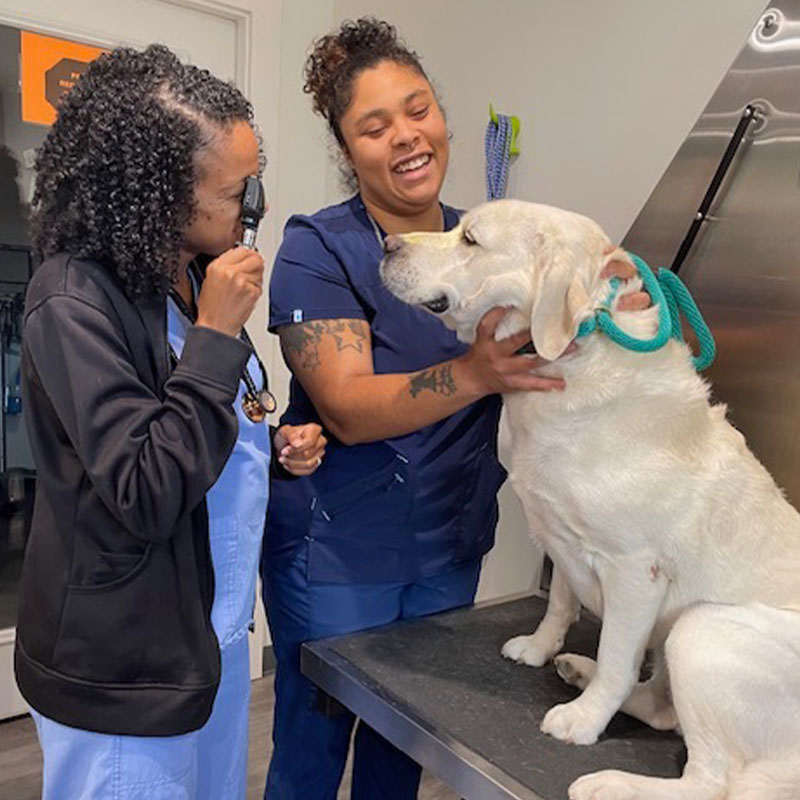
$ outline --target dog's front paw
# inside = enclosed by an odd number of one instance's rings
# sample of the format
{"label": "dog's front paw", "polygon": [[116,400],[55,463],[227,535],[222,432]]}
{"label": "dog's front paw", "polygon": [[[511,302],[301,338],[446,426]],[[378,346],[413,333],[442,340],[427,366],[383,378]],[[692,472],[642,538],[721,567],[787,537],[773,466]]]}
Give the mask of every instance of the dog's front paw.
{"label": "dog's front paw", "polygon": [[569,744],[588,745],[595,743],[605,727],[606,721],[600,718],[595,710],[586,707],[586,703],[581,703],[582,697],[572,702],[555,706],[548,711],[543,720],[540,727],[543,732]]}
{"label": "dog's front paw", "polygon": [[569,800],[642,800],[643,796],[637,789],[630,784],[630,776],[620,771],[607,770],[586,775],[573,782],[569,788],[568,794]]}
{"label": "dog's front paw", "polygon": [[585,656],[574,654],[563,654],[556,657],[554,661],[558,675],[568,684],[576,687],[582,690],[589,684],[596,670],[596,662],[592,659]]}
{"label": "dog's front paw", "polygon": [[503,646],[501,652],[504,657],[516,662],[536,667],[541,667],[549,661],[557,650],[555,643],[547,641],[537,633],[529,635],[523,635],[511,638]]}

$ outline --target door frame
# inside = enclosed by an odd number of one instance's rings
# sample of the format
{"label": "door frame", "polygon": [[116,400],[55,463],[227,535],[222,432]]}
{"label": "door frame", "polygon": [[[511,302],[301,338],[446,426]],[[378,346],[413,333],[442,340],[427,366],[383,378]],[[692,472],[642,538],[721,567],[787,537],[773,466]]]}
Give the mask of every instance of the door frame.
{"label": "door frame", "polygon": [[[236,50],[235,85],[249,98],[251,67],[252,35],[252,12],[247,9],[226,4],[212,0],[158,0],[162,3],[207,13],[233,22],[236,30]],[[25,15],[0,8],[0,23],[46,35],[75,39],[88,44],[110,49],[120,45],[121,41],[110,40],[103,34],[91,29],[76,25],[70,25],[50,18]],[[139,46],[146,46],[148,42],[131,39],[126,39],[126,43]]]}

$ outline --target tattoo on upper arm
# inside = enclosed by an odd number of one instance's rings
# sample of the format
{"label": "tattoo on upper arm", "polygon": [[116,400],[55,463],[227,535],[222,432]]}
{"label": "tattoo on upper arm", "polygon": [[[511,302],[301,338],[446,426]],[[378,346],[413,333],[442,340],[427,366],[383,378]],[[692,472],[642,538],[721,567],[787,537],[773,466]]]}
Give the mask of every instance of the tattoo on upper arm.
{"label": "tattoo on upper arm", "polygon": [[286,353],[299,359],[301,368],[313,370],[320,364],[318,347],[322,333],[321,324],[317,322],[302,324],[296,324],[284,327],[280,333],[281,345]]}
{"label": "tattoo on upper arm", "polygon": [[425,389],[427,389],[445,396],[450,396],[456,393],[457,387],[452,374],[452,369],[451,365],[447,364],[439,367],[423,371],[415,375],[410,378],[409,389],[411,395],[414,399]]}
{"label": "tattoo on upper arm", "polygon": [[366,324],[360,320],[319,320],[306,323],[285,326],[281,331],[281,342],[285,351],[299,360],[299,364],[303,369],[314,370],[320,365],[319,346],[324,335],[333,337],[338,352],[349,349],[363,354],[368,332]]}
{"label": "tattoo on upper arm", "polygon": [[327,321],[327,332],[331,334],[335,339],[338,352],[348,348],[353,349],[359,353],[363,353],[363,345],[366,340],[365,324],[358,320],[351,320],[343,321]]}

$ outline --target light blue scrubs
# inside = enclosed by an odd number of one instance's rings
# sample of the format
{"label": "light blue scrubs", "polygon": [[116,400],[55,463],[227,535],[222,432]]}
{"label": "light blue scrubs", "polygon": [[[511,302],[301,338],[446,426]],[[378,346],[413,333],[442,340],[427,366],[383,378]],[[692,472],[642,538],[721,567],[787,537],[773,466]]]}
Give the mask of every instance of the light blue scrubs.
{"label": "light blue scrubs", "polygon": [[[246,792],[246,767],[250,689],[247,633],[253,618],[256,578],[266,513],[269,484],[270,441],[268,424],[251,422],[240,409],[245,387],[241,381],[235,407],[239,425],[238,438],[227,464],[207,496],[210,543],[216,586],[210,619],[221,647],[221,680],[210,719],[200,730],[176,737],[140,737],[107,735],[71,728],[32,712],[44,754],[43,800],[243,800]],[[179,357],[190,323],[170,300],[168,304],[168,339]],[[262,378],[255,356],[246,365],[257,387],[261,386]]]}

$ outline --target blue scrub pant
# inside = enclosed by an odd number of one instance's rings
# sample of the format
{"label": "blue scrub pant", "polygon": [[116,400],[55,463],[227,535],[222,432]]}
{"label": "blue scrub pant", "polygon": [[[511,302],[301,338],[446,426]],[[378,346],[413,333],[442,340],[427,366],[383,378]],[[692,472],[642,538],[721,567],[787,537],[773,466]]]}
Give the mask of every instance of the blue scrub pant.
{"label": "blue scrub pant", "polygon": [[[450,572],[411,583],[356,585],[311,583],[306,579],[307,545],[303,545],[289,568],[272,568],[266,558],[262,566],[264,597],[276,661],[273,739],[274,749],[268,773],[265,800],[335,800],[346,761],[355,717],[345,709],[328,716],[319,707],[319,693],[314,684],[300,674],[300,643],[382,625],[398,620],[414,618],[473,603],[480,570],[480,559]],[[361,721],[355,733],[351,800],[411,800],[416,797],[422,768]]]}
{"label": "blue scrub pant", "polygon": [[243,636],[222,651],[222,677],[210,719],[201,729],[184,735],[169,737],[144,737],[103,734],[68,727],[32,711],[44,756],[42,800],[245,800],[249,696],[250,692],[248,638]]}

